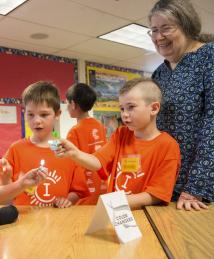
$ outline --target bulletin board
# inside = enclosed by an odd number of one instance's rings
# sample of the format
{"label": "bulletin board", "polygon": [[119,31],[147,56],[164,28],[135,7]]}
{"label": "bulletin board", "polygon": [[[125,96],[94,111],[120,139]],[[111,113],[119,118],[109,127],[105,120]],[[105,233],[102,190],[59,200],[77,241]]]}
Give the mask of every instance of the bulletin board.
{"label": "bulletin board", "polygon": [[93,113],[96,118],[100,120],[106,126],[107,134],[108,138],[112,133],[121,123],[119,105],[118,101],[118,97],[119,89],[123,86],[126,81],[136,78],[142,77],[144,74],[144,72],[139,70],[131,69],[120,67],[101,64],[96,63],[92,62],[86,62],[86,80],[88,84],[94,88],[97,94],[98,98],[96,103],[93,108]]}
{"label": "bulletin board", "polygon": [[17,104],[0,104],[0,134],[1,138],[0,145],[0,157],[2,157],[8,148],[8,145],[17,140],[21,138],[22,134],[22,129],[21,116],[21,105]]}
{"label": "bulletin board", "polygon": [[1,72],[0,81],[0,105],[16,106],[17,114],[17,123],[8,123],[0,122],[0,132],[1,136],[0,147],[0,156],[2,156],[13,141],[25,136],[25,125],[23,113],[21,106],[21,94],[26,87],[31,84],[41,80],[53,82],[58,88],[60,92],[61,101],[64,102],[67,89],[69,87],[78,80],[77,61],[76,59],[67,58],[27,51],[9,48],[0,47],[0,68]]}

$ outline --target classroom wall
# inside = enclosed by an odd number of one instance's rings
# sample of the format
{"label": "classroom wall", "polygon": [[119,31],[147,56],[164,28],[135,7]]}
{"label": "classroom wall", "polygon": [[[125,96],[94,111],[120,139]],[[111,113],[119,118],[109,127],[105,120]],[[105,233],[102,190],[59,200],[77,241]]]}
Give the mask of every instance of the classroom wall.
{"label": "classroom wall", "polygon": [[52,81],[59,87],[61,95],[61,99],[64,100],[67,88],[77,80],[75,73],[77,74],[77,60],[73,59],[68,59],[55,56],[26,51],[21,51],[13,49],[1,48],[0,51],[0,66],[1,70],[0,85],[0,98],[21,98],[21,94],[25,87],[37,81],[43,80]]}
{"label": "classroom wall", "polygon": [[[48,55],[27,51],[8,48],[0,47],[0,68],[1,72],[0,81],[0,133],[1,137],[0,146],[0,157],[4,154],[11,143],[24,136],[27,129],[24,123],[23,114],[23,109],[21,109],[21,95],[23,91],[28,85],[41,80],[53,81],[59,88],[61,95],[61,101],[65,100],[65,93],[68,87],[78,80],[77,65],[77,60]],[[10,121],[6,120],[7,117],[13,119]],[[59,130],[60,123],[58,127]]]}
{"label": "classroom wall", "polygon": [[[70,118],[70,117],[67,111],[67,105],[64,103],[66,90],[75,82],[79,82],[86,83],[86,63],[97,73],[102,73],[102,71],[111,77],[112,75],[121,76],[125,78],[124,80],[129,80],[129,77],[140,76],[144,72],[126,68],[120,68],[102,64],[98,64],[92,62],[88,62],[83,59],[72,59],[50,55],[9,48],[0,47],[0,67],[1,71],[0,84],[0,131],[1,137],[5,140],[0,142],[0,157],[4,154],[10,144],[18,139],[22,137],[31,135],[31,131],[24,123],[23,111],[21,108],[21,94],[25,87],[32,83],[41,80],[53,81],[60,89],[62,103],[61,105],[62,113],[59,120],[56,124],[54,130],[57,130],[62,138],[65,138],[69,129],[76,124],[76,119]],[[8,109],[12,106],[16,106],[17,114],[16,113],[17,123],[14,124],[1,122],[1,112],[5,113],[5,109]],[[3,109],[1,106],[5,105],[7,103],[7,107]],[[93,68],[93,64],[97,64],[97,68]],[[89,115],[93,116],[93,111],[91,111]],[[8,132],[7,128],[11,128]],[[110,111],[106,111],[107,114]]]}

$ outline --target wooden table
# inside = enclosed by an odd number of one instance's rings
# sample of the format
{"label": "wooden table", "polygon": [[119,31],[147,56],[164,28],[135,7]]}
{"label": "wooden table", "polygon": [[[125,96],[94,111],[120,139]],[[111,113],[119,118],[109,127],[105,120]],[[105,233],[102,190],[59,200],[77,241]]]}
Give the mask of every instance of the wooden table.
{"label": "wooden table", "polygon": [[12,224],[0,226],[0,258],[7,259],[56,259],[67,259],[80,258],[103,259],[122,258],[127,259],[131,258],[138,259],[158,259],[167,258],[143,211],[141,210],[132,212],[142,232],[143,237],[122,245],[118,243],[114,230],[110,227],[106,230],[97,233],[92,235],[84,235],[93,215],[95,206],[75,206],[65,209],[26,207],[18,207],[20,214],[18,221]]}
{"label": "wooden table", "polygon": [[214,204],[210,205],[208,210],[197,211],[186,211],[176,210],[175,206],[172,202],[169,206],[147,206],[145,209],[148,214],[148,217],[151,221],[151,223],[158,232],[156,236],[160,235],[159,237],[167,246],[172,255],[171,257],[170,252],[168,257],[182,259],[209,259],[214,258]]}

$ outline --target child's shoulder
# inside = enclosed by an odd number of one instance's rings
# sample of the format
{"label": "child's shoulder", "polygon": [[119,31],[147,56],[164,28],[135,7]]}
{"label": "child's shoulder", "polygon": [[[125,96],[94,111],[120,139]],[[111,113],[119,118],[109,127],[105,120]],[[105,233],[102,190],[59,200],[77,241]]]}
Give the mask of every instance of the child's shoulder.
{"label": "child's shoulder", "polygon": [[161,134],[159,138],[159,142],[160,146],[169,150],[171,149],[171,150],[175,149],[173,150],[179,150],[179,145],[175,138],[172,137],[169,133],[165,132],[161,132]]}
{"label": "child's shoulder", "polygon": [[117,135],[122,135],[126,134],[124,135],[131,134],[133,135],[133,131],[131,131],[127,128],[129,127],[123,126],[119,126],[115,131],[114,133]]}
{"label": "child's shoulder", "polygon": [[165,159],[175,159],[178,161],[180,161],[180,148],[178,143],[171,135],[166,132],[161,132],[159,144],[157,148],[159,154],[163,154],[165,157]]}
{"label": "child's shoulder", "polygon": [[133,138],[134,134],[134,132],[128,129],[129,128],[125,126],[121,126],[119,127],[112,133],[112,137],[119,140],[119,142],[124,141],[128,143],[127,141]]}
{"label": "child's shoulder", "polygon": [[160,137],[161,135],[161,140],[164,142],[175,143],[173,144],[178,144],[178,143],[174,137],[173,137],[168,133],[164,131],[162,131]]}
{"label": "child's shoulder", "polygon": [[88,118],[83,118],[80,122],[83,124],[102,124],[101,121],[93,117],[86,117]]}
{"label": "child's shoulder", "polygon": [[29,144],[29,140],[25,138],[21,138],[23,139],[20,139],[14,142],[10,145],[10,148],[17,148],[22,147]]}
{"label": "child's shoulder", "polygon": [[100,120],[97,119],[92,117],[88,117],[83,119],[75,126],[73,127],[76,129],[80,129],[85,130],[83,131],[89,130],[89,131],[94,129],[95,128],[100,129],[104,129],[105,127]]}
{"label": "child's shoulder", "polygon": [[6,152],[6,155],[16,153],[16,154],[19,153],[24,153],[26,149],[28,153],[29,152],[28,149],[29,151],[28,146],[29,146],[28,141],[27,139],[23,138],[24,139],[20,139],[12,143],[9,147]]}

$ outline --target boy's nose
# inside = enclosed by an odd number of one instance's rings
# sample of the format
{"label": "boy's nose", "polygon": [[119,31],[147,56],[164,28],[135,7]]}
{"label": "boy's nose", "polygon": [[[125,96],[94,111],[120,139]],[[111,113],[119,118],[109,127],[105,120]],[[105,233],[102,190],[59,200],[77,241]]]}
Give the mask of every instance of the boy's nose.
{"label": "boy's nose", "polygon": [[130,114],[126,111],[124,111],[122,115],[124,117],[128,117],[129,115]]}
{"label": "boy's nose", "polygon": [[34,119],[34,123],[40,123],[41,121],[41,117],[37,116],[35,116]]}

